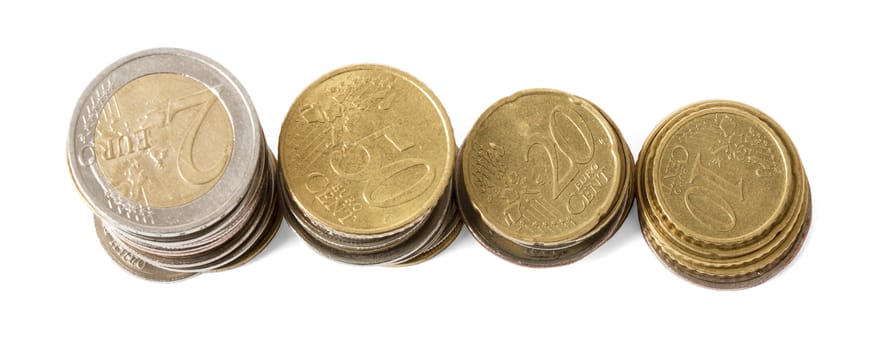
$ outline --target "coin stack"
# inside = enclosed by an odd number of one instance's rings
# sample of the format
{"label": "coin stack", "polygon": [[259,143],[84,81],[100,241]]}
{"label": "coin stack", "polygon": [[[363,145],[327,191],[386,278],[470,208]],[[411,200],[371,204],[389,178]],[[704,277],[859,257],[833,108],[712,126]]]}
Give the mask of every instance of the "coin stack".
{"label": "coin stack", "polygon": [[159,281],[180,280],[201,272],[225,270],[241,265],[256,255],[271,241],[281,220],[276,197],[276,162],[264,139],[262,131],[249,97],[230,73],[209,58],[180,49],[154,49],[133,54],[111,65],[89,85],[76,107],[70,128],[67,151],[69,170],[77,188],[94,213],[97,233],[104,249],[124,269],[142,278]]}
{"label": "coin stack", "polygon": [[460,221],[452,195],[451,179],[456,147],[450,122],[444,109],[433,93],[416,78],[393,68],[376,65],[357,65],[339,69],[322,77],[310,85],[294,102],[282,126],[279,143],[281,187],[286,217],[297,233],[318,252],[332,259],[353,264],[407,265],[421,262],[434,256],[450,244],[460,231]]}
{"label": "coin stack", "polygon": [[471,131],[462,147],[455,181],[459,206],[465,222],[476,239],[491,252],[508,261],[524,266],[541,267],[564,265],[581,259],[609,239],[622,224],[631,206],[633,197],[633,157],[619,130],[604,112],[586,100],[560,91],[537,89],[521,91],[496,103],[483,113]]}
{"label": "coin stack", "polygon": [[730,101],[704,101],[687,106],[671,114],[650,134],[639,155],[636,184],[640,222],[646,241],[657,257],[671,270],[690,281],[704,286],[723,289],[752,287],[769,279],[790,263],[801,246],[809,227],[812,209],[808,181],[797,152],[789,137],[775,121],[759,110],[741,103]]}

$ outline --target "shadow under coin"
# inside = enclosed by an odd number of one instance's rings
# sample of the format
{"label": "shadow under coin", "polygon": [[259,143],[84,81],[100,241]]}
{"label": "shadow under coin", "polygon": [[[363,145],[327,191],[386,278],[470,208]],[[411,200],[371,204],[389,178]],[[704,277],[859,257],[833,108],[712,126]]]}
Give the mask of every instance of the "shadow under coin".
{"label": "shadow under coin", "polygon": [[603,259],[605,259],[630,245],[633,241],[642,239],[643,237],[640,231],[637,210],[637,203],[634,203],[631,208],[624,222],[614,235],[600,247],[595,250],[588,256],[578,262],[585,263],[598,262]]}
{"label": "shadow under coin", "polygon": [[[467,226],[461,223],[461,231],[452,243],[445,249],[440,253],[438,257],[454,254],[455,251],[465,251],[469,249],[472,249],[471,246],[478,246],[478,244],[472,236],[467,227]],[[459,254],[466,254],[464,253],[456,253]]]}
{"label": "shadow under coin", "polygon": [[298,236],[286,220],[282,219],[282,221],[275,236],[266,248],[259,255],[255,260],[261,260],[273,252],[286,249],[284,247],[297,244],[300,240]]}

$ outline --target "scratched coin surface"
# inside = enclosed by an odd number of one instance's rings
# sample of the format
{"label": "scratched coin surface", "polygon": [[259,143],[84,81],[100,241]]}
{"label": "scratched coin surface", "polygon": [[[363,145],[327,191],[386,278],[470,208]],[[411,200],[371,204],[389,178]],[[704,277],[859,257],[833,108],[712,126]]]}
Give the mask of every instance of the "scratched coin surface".
{"label": "scratched coin surface", "polygon": [[295,101],[282,127],[279,148],[281,167],[290,197],[310,216],[322,224],[337,231],[361,235],[386,233],[412,223],[429,211],[443,193],[450,179],[456,151],[452,130],[444,109],[432,93],[419,81],[403,72],[383,66],[359,65],[338,70],[323,77],[306,89]]}
{"label": "scratched coin surface", "polygon": [[232,127],[227,113],[211,90],[191,78],[177,74],[162,73],[143,76],[128,83],[115,92],[101,110],[96,127],[95,140],[98,166],[112,188],[131,201],[144,204],[150,207],[172,207],[188,203],[204,194],[216,184],[227,165],[233,145]]}
{"label": "scratched coin surface", "polygon": [[612,120],[593,104],[579,97],[555,90],[534,89],[521,91],[496,103],[483,113],[467,137],[461,151],[458,178],[457,196],[465,221],[479,242],[498,256],[515,263],[528,266],[554,266],[569,263],[581,258],[610,238],[623,221],[632,200],[633,159],[620,133]]}
{"label": "scratched coin surface", "polygon": [[277,162],[266,145],[258,119],[247,94],[234,77],[219,64],[197,53],[179,49],[152,49],[133,54],[114,63],[98,75],[81,96],[72,118],[68,143],[68,167],[76,187],[95,215],[100,242],[115,262],[134,275],[156,281],[171,281],[203,272],[224,270],[246,263],[267,245],[281,220],[277,204]]}
{"label": "scratched coin surface", "polygon": [[730,101],[703,101],[683,108],[670,115],[653,131],[640,152],[636,182],[640,223],[647,243],[666,266],[690,281],[713,288],[741,288],[754,286],[774,276],[791,261],[801,246],[809,228],[812,206],[808,181],[798,154],[791,140],[780,126],[763,112],[741,103]]}
{"label": "scratched coin surface", "polygon": [[480,211],[483,218],[499,233],[525,244],[553,244],[588,233],[608,212],[619,188],[618,178],[622,175],[619,142],[600,112],[593,106],[582,99],[556,91],[539,90],[518,94],[501,101],[485,113],[466,139],[463,164],[469,196]]}

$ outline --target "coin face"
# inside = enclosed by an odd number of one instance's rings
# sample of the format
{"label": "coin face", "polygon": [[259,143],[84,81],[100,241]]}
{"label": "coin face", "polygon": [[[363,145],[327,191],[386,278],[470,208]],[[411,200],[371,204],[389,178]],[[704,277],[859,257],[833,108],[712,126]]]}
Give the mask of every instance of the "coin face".
{"label": "coin face", "polygon": [[255,173],[263,150],[260,127],[254,110],[243,89],[224,68],[204,56],[180,49],[153,49],[134,54],[118,61],[99,74],[84,92],[74,111],[68,141],[68,166],[77,188],[99,218],[127,232],[134,232],[153,237],[177,237],[198,231],[218,221],[236,206],[246,193],[250,182],[247,177]]}
{"label": "coin face", "polygon": [[242,265],[260,253],[272,239],[282,218],[278,205],[277,166],[274,155],[267,146],[249,97],[234,77],[219,64],[202,55],[182,49],[160,48],[138,52],[113,63],[88,86],[74,111],[68,142],[68,166],[76,187],[95,214],[96,231],[105,250],[125,270],[140,277],[157,281],[173,281],[204,272],[226,270]]}
{"label": "coin face", "polygon": [[686,115],[666,133],[663,143],[655,151],[654,178],[657,184],[654,188],[655,197],[667,218],[684,234],[708,243],[730,243],[742,241],[765,232],[784,210],[789,199],[792,186],[789,161],[781,141],[765,123],[744,109],[728,105],[704,110],[696,110]]}
{"label": "coin face", "polygon": [[808,181],[799,157],[790,139],[776,122],[764,113],[742,103],[720,100],[699,102],[680,109],[669,116],[652,132],[640,151],[636,181],[640,225],[647,243],[662,263],[679,275],[697,284],[721,289],[750,287],[761,283],[775,275],[793,259],[806,237],[812,213],[812,204]]}
{"label": "coin face", "polygon": [[98,167],[110,186],[126,199],[152,207],[167,208],[186,204],[206,193],[218,182],[229,161],[233,144],[232,128],[228,115],[216,96],[202,84],[188,77],[175,74],[162,73],[143,76],[128,83],[115,92],[101,110],[96,127],[95,140]]}
{"label": "coin face", "polygon": [[384,234],[418,221],[438,202],[450,181],[456,148],[451,127],[444,109],[427,87],[406,73],[388,67],[372,65],[360,65],[347,67],[330,73],[313,83],[295,101],[282,127],[279,146],[280,164],[288,195],[306,215],[322,225],[347,235],[362,236]]}
{"label": "coin face", "polygon": [[621,145],[601,111],[583,99],[554,90],[525,90],[496,103],[483,114],[467,138],[463,150],[462,171],[468,198],[490,228],[507,238],[522,245],[549,245],[580,238],[592,231],[613,208],[624,170],[620,165]]}

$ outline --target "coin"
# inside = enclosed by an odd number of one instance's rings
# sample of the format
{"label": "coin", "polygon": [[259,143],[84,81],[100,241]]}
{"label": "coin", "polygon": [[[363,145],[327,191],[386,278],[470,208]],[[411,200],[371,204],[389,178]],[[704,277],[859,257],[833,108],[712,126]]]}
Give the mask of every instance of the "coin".
{"label": "coin", "polygon": [[279,140],[280,178],[286,217],[299,235],[321,254],[340,261],[355,264],[397,264],[440,249],[453,228],[457,211],[453,209],[451,180],[457,148],[447,114],[435,95],[420,81],[404,72],[382,65],[354,65],[333,71],[315,81],[297,97],[283,123]]}
{"label": "coin", "polygon": [[141,277],[156,280],[171,280],[170,275],[193,274],[222,268],[237,261],[243,262],[268,240],[267,229],[279,222],[274,178],[277,171],[274,157],[268,149],[250,99],[232,75],[217,63],[196,53],[179,49],[154,49],[135,53],[111,65],[88,86],[75,109],[68,140],[68,167],[76,187],[101,223],[106,243],[113,242],[114,250],[140,261],[159,272],[146,275],[111,255],[125,269]]}
{"label": "coin", "polygon": [[734,101],[703,101],[683,108],[668,116],[649,136],[638,157],[636,182],[640,223],[647,242],[664,264],[679,275],[695,283],[721,289],[750,287],[765,282],[786,266],[797,253],[808,231],[812,208],[809,184],[797,151],[784,130],[771,118],[755,108]]}
{"label": "coin", "polygon": [[632,185],[633,159],[620,131],[604,112],[584,99],[557,90],[534,89],[521,91],[497,102],[484,112],[469,133],[461,150],[456,180],[458,201],[464,220],[478,242],[497,255],[516,264],[539,267],[564,265],[584,257],[611,237],[624,220],[633,198]]}
{"label": "coin", "polygon": [[94,223],[97,235],[102,247],[111,258],[121,267],[126,271],[138,277],[153,281],[164,282],[170,282],[185,279],[198,274],[195,273],[178,272],[163,269],[149,263],[125,249],[119,243],[103,226],[102,222],[96,217],[94,217]]}
{"label": "coin", "polygon": [[454,215],[448,229],[444,230],[446,234],[428,248],[423,250],[415,256],[413,256],[406,260],[395,264],[392,266],[412,266],[426,261],[439,254],[452,244],[459,235],[462,228],[460,217],[459,215]]}

